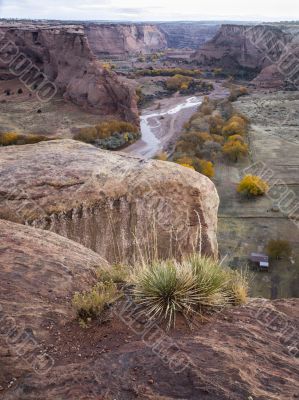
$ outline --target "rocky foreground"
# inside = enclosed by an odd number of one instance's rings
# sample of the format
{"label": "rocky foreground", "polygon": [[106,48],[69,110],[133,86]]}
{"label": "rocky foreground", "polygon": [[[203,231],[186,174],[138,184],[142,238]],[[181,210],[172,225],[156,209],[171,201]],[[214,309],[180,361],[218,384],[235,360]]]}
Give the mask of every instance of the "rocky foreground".
{"label": "rocky foreground", "polygon": [[146,323],[146,319],[137,321],[126,305],[120,304],[101,324],[98,320],[86,329],[80,327],[71,306],[71,299],[74,291],[86,289],[95,282],[95,267],[104,263],[99,255],[74,242],[49,232],[0,220],[0,250],[1,258],[0,281],[1,320],[0,341],[0,395],[4,400],[91,399],[166,399],[249,400],[291,400],[299,397],[298,350],[298,300],[281,300],[272,302],[264,300],[253,300],[246,306],[230,309],[195,323],[192,330],[179,320],[176,329],[167,333],[161,328]]}
{"label": "rocky foreground", "polygon": [[54,140],[33,145],[15,146],[0,149],[0,218],[49,230],[76,241],[97,252],[109,261],[130,261],[143,250],[150,256],[147,252],[156,251],[163,257],[176,256],[198,250],[207,255],[217,256],[217,241],[216,237],[218,197],[214,184],[206,177],[190,169],[175,164],[152,160],[147,161],[138,157],[101,150],[93,146],[70,140]]}

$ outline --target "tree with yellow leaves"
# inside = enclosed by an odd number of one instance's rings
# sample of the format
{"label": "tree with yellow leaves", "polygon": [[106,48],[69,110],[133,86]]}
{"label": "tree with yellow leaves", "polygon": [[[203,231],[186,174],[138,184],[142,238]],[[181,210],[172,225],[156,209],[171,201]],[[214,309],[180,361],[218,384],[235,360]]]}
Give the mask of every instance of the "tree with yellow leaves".
{"label": "tree with yellow leaves", "polygon": [[192,165],[183,163],[182,164],[178,164],[180,165],[184,167],[185,167],[195,170],[195,169]]}
{"label": "tree with yellow leaves", "polygon": [[246,156],[248,153],[248,145],[239,141],[240,140],[236,140],[234,141],[228,141],[223,145],[222,150],[223,154],[224,154],[231,160],[237,162],[240,157],[242,156]]}
{"label": "tree with yellow leaves", "polygon": [[201,170],[200,172],[204,175],[210,178],[212,178],[213,177],[215,173],[213,163],[211,161],[201,160],[200,161]]}
{"label": "tree with yellow leaves", "polygon": [[264,181],[263,181],[261,177],[253,175],[247,175],[243,177],[243,178],[239,183],[237,189],[238,192],[247,195],[248,197],[253,196],[260,196],[265,194],[269,189],[269,188],[268,184]]}

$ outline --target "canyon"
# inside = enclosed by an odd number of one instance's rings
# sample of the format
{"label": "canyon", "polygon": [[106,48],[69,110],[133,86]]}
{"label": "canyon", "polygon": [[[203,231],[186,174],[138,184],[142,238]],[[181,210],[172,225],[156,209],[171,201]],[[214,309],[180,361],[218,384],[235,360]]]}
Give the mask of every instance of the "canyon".
{"label": "canyon", "polygon": [[[290,62],[287,74],[283,73],[285,48],[293,61],[298,55],[298,27],[285,24],[225,24],[204,22],[122,23],[74,21],[15,21],[0,21],[0,134],[17,132],[46,135],[47,140],[32,144],[0,146],[0,397],[6,400],[140,399],[241,400],[288,400],[298,398],[298,284],[299,280],[298,189],[298,125],[299,98],[296,75]],[[174,327],[167,331],[164,318],[156,321],[139,313],[142,303],[136,305],[131,292],[136,282],[108,279],[122,291],[114,303],[106,302],[101,316],[83,320],[73,306],[74,295],[79,292],[83,298],[97,284],[107,283],[103,269],[110,272],[116,266],[125,267],[130,275],[136,266],[153,268],[152,260],[174,259],[178,266],[187,255],[198,253],[247,276],[248,257],[251,252],[264,251],[270,238],[288,240],[292,248],[291,257],[278,260],[271,259],[269,273],[249,274],[249,297],[242,306],[230,299],[227,307],[210,308],[207,303],[190,319],[179,313]],[[209,178],[186,163],[171,162],[176,143],[207,96],[211,99],[226,102],[233,88],[245,85],[246,94],[227,105],[249,121],[245,138],[250,150],[247,158],[235,163],[221,157],[213,159],[216,174]],[[141,139],[115,152],[73,139],[78,131],[115,119],[131,122],[141,129]],[[273,170],[270,194],[256,199],[242,198],[236,189],[244,173],[260,164]],[[175,69],[188,75],[197,70],[198,80],[211,84],[208,90],[191,93],[167,90],[167,77],[152,72]],[[208,132],[207,120],[192,121],[196,136],[213,138]],[[284,189],[292,196],[292,214],[288,209],[279,196]],[[42,85],[54,88],[53,97],[43,99]],[[166,286],[164,274],[157,292]],[[210,114],[219,117],[219,109]],[[192,151],[199,144],[191,142]],[[168,56],[173,51],[177,59]]]}

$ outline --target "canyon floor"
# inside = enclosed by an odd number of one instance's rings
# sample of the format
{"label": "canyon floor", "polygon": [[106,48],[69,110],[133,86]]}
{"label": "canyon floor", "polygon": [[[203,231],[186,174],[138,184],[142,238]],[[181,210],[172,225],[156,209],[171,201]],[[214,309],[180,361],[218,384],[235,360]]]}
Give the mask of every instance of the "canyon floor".
{"label": "canyon floor", "polygon": [[[286,297],[297,297],[299,293],[299,227],[297,222],[289,218],[297,204],[296,214],[298,219],[299,173],[298,155],[299,151],[299,93],[278,91],[268,92],[256,91],[249,96],[245,96],[234,103],[234,107],[249,118],[251,123],[248,135],[250,150],[249,160],[233,164],[222,164],[216,165],[216,175],[214,180],[220,196],[219,225],[219,232],[218,237],[221,255],[234,265],[243,265],[251,252],[264,252],[269,239],[281,239],[288,240],[292,246],[293,256],[290,260],[271,261],[270,273],[256,273],[252,287],[253,294],[269,298]],[[271,189],[268,196],[251,201],[242,198],[236,191],[236,186],[243,174],[255,172],[259,175],[265,173],[265,179],[269,179]]]}

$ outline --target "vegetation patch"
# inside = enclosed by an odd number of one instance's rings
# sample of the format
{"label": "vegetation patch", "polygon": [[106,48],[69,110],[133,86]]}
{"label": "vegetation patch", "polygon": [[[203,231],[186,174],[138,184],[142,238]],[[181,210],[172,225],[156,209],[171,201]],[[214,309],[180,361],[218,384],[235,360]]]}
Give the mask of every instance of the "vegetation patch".
{"label": "vegetation patch", "polygon": [[105,311],[118,300],[122,298],[124,293],[138,306],[138,311],[150,318],[159,322],[166,321],[168,329],[175,324],[176,317],[179,313],[188,319],[196,315],[202,316],[207,312],[212,312],[229,305],[237,305],[246,303],[248,294],[248,279],[246,274],[229,268],[210,258],[202,257],[198,254],[193,254],[180,261],[174,259],[149,261],[143,260],[138,264],[131,266],[118,265],[102,267],[97,269],[98,283],[90,289],[81,293],[74,293],[72,304],[77,314],[80,324],[84,326],[93,319],[97,318],[101,319]]}
{"label": "vegetation patch", "polygon": [[176,143],[174,153],[170,160],[182,164],[187,164],[193,167],[197,171],[209,177],[213,177],[215,172],[214,167],[216,160],[224,156],[230,161],[237,162],[239,159],[248,155],[248,146],[246,142],[246,134],[249,122],[247,118],[240,114],[235,112],[234,108],[229,100],[211,100],[206,96],[198,110],[184,126],[184,130]]}
{"label": "vegetation patch", "polygon": [[79,132],[74,135],[74,139],[93,144],[101,148],[111,150],[115,150],[123,147],[132,143],[137,140],[140,136],[140,132],[138,128],[134,125],[130,123],[125,121],[111,120],[91,127],[81,128]]}
{"label": "vegetation patch", "polygon": [[14,132],[8,132],[0,134],[0,146],[21,145],[38,143],[42,141],[47,141],[52,139],[42,135],[29,134],[27,135],[21,134]]}
{"label": "vegetation patch", "polygon": [[179,74],[177,74],[167,79],[165,83],[165,87],[168,91],[172,92],[176,92],[178,91],[182,94],[193,94],[198,91],[207,92],[213,89],[213,85],[202,80],[196,79],[192,77]]}
{"label": "vegetation patch", "polygon": [[191,77],[198,78],[202,76],[202,70],[198,69],[176,68],[164,68],[158,69],[150,68],[148,69],[144,69],[136,70],[135,73],[138,76],[166,76],[171,77],[177,75],[181,75]]}

